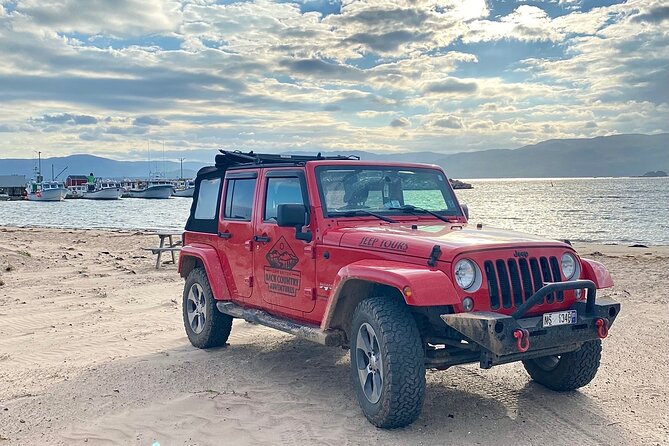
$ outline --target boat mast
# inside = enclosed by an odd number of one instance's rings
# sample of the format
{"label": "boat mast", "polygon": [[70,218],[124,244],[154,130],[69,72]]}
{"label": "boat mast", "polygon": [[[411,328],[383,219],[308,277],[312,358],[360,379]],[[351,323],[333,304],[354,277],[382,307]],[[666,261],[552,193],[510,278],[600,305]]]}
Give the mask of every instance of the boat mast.
{"label": "boat mast", "polygon": [[179,158],[180,162],[180,180],[182,180],[184,179],[183,172],[183,161],[186,159],[182,157],[183,158]]}
{"label": "boat mast", "polygon": [[148,178],[150,181],[151,177],[151,162],[150,145],[150,141],[151,140],[147,139],[147,143],[148,161]]}

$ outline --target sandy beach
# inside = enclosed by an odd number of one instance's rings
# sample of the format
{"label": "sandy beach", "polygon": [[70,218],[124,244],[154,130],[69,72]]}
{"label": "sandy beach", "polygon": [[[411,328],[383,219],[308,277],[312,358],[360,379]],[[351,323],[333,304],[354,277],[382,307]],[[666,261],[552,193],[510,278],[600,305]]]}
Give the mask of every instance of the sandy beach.
{"label": "sandy beach", "polygon": [[349,382],[347,351],[314,344],[237,320],[228,347],[203,351],[191,347],[183,330],[180,305],[183,282],[172,264],[154,270],[155,257],[140,248],[157,245],[156,235],[122,231],[0,228],[0,445],[89,444],[188,445],[226,444],[382,444],[386,445],[477,444],[669,444],[669,347],[668,312],[669,247],[633,247],[604,245],[576,245],[580,254],[603,262],[612,273],[616,285],[601,295],[612,295],[622,303],[622,312],[605,342],[601,368],[593,383],[576,392],[557,395],[531,382],[520,363],[484,370],[474,366],[454,367],[446,371],[427,371],[428,391],[421,418],[408,428],[392,431],[377,430],[362,416]]}

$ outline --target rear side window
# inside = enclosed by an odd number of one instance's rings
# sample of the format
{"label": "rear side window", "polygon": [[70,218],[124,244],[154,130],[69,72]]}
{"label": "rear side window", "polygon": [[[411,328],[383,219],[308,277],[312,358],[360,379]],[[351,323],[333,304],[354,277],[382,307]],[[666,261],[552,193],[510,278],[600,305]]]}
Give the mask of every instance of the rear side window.
{"label": "rear side window", "polygon": [[304,204],[301,184],[299,178],[295,177],[278,177],[276,178],[268,178],[267,185],[264,219],[268,221],[271,220],[276,220],[278,204]]}
{"label": "rear side window", "polygon": [[224,218],[238,220],[247,221],[251,220],[256,180],[254,177],[247,179],[232,179],[227,181],[227,187],[224,214]]}
{"label": "rear side window", "polygon": [[220,190],[221,178],[213,178],[215,179],[202,180],[197,199],[197,203],[194,216],[195,219],[215,219],[219,193]]}

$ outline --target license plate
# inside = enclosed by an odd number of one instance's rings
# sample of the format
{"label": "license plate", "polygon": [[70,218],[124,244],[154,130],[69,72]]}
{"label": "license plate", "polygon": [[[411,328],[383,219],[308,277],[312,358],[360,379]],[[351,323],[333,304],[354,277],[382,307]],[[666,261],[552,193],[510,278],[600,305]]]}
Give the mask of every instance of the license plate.
{"label": "license plate", "polygon": [[568,311],[563,311],[543,314],[543,327],[551,327],[563,325],[576,324],[577,322],[577,314],[576,310],[566,310]]}

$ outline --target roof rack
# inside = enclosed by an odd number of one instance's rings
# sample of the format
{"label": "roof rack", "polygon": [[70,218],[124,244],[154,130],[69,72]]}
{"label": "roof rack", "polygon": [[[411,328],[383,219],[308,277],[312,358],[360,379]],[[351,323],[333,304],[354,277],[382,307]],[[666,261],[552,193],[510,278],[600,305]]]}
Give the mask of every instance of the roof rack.
{"label": "roof rack", "polygon": [[309,161],[326,160],[359,160],[360,156],[350,155],[346,156],[342,155],[330,156],[324,156],[319,152],[316,156],[302,155],[262,154],[257,154],[252,151],[245,153],[238,151],[232,151],[220,150],[221,153],[215,156],[216,168],[222,168],[226,169],[237,166],[269,165],[274,164],[294,165],[303,164]]}

